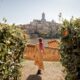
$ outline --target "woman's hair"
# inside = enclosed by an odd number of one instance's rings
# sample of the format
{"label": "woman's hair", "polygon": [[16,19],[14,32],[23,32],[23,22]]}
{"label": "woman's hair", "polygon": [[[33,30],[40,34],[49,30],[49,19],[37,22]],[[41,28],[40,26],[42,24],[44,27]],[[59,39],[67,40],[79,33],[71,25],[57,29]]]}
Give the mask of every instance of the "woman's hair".
{"label": "woman's hair", "polygon": [[40,37],[39,42],[42,42],[42,39]]}

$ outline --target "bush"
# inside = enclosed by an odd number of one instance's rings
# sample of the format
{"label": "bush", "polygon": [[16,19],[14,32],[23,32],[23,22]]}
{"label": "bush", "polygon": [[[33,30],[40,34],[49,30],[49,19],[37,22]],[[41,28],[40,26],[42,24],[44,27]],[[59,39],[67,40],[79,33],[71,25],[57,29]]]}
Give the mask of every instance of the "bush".
{"label": "bush", "polygon": [[19,73],[20,66],[21,68],[20,62],[23,57],[23,51],[26,43],[27,37],[26,36],[21,29],[20,29],[13,24],[13,25],[4,24],[0,23],[0,80],[21,80],[19,79],[20,75],[20,71]]}
{"label": "bush", "polygon": [[80,80],[80,19],[74,19],[76,20],[72,19],[71,21],[65,20],[63,22],[63,26],[61,30],[61,37],[62,35],[61,42],[61,47],[62,51],[61,52],[61,58],[62,56],[61,61],[63,65],[64,66],[65,66],[67,73],[67,75],[65,79],[68,80]]}

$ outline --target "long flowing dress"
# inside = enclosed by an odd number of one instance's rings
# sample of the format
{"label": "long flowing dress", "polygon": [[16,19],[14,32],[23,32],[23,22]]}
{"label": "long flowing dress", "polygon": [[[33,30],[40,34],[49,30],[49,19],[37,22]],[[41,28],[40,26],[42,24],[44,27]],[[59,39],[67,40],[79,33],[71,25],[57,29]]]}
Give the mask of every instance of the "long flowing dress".
{"label": "long flowing dress", "polygon": [[43,52],[43,48],[42,44],[43,43],[39,44],[36,46],[34,58],[35,62],[35,65],[37,65],[39,69],[44,70],[43,59],[43,54],[42,56]]}

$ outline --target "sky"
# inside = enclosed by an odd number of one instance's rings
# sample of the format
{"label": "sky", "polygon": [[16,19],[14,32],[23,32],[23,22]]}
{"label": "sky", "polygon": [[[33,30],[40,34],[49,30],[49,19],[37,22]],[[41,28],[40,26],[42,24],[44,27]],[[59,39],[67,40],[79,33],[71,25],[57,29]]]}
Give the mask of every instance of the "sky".
{"label": "sky", "polygon": [[41,17],[41,15],[44,11],[45,15],[47,21],[51,21],[53,20],[57,22],[59,21],[59,16],[58,16],[60,12],[62,13],[62,17],[68,19],[69,19],[73,16],[76,17],[80,17],[80,0],[0,0],[0,22],[2,22],[2,19],[5,17],[7,19],[7,23],[12,24],[12,23],[19,24],[27,24],[31,22],[32,21],[34,20],[32,19],[39,19],[40,21]]}

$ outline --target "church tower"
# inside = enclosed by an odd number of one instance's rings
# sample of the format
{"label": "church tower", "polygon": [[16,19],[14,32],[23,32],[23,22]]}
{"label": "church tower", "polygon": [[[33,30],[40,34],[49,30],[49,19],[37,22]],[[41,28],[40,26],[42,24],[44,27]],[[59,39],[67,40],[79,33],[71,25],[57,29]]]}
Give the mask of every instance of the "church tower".
{"label": "church tower", "polygon": [[45,17],[45,13],[43,11],[42,16],[41,22],[42,21],[46,21]]}

